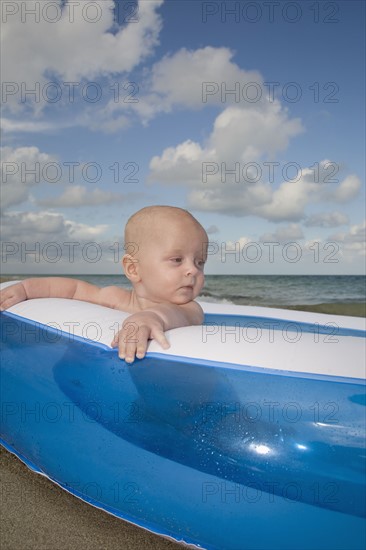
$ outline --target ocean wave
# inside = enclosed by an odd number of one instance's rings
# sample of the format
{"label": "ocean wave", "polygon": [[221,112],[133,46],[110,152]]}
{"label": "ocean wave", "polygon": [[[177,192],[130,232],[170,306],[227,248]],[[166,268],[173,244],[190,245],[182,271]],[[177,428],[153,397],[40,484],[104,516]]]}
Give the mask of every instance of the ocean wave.
{"label": "ocean wave", "polygon": [[200,295],[200,298],[205,296],[205,300],[208,301],[216,302],[220,303],[224,301],[223,303],[228,303],[249,305],[249,303],[258,302],[263,301],[263,296],[255,295],[234,294],[226,292],[224,293],[216,293],[205,289]]}
{"label": "ocean wave", "polygon": [[206,302],[222,304],[234,304],[234,302],[229,300],[210,293],[203,293],[199,295],[198,299],[203,301]]}

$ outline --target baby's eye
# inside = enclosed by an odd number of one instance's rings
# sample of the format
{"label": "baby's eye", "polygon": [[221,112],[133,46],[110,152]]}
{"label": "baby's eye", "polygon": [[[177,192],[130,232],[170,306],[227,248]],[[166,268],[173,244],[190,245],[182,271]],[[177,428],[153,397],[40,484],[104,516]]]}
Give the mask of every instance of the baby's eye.
{"label": "baby's eye", "polygon": [[197,260],[196,263],[199,268],[203,268],[205,264],[205,261],[201,260]]}
{"label": "baby's eye", "polygon": [[171,261],[175,263],[179,263],[178,264],[182,262],[182,258],[180,257],[173,257],[175,258],[171,258]]}

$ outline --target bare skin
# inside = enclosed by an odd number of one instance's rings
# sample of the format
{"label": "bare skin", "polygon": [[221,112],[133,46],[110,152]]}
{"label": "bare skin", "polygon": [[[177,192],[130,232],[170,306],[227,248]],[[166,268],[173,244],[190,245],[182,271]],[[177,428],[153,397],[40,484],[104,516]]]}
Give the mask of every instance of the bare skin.
{"label": "bare skin", "polygon": [[[170,207],[149,207],[140,211],[131,218],[126,226],[125,243],[132,245],[125,247],[134,254],[126,254],[122,260],[123,268],[133,287],[131,291],[113,286],[101,288],[86,282],[73,279],[56,277],[27,279],[0,291],[0,309],[4,310],[22,301],[34,298],[53,297],[74,299],[89,302],[127,312],[132,314],[123,322],[120,330],[111,343],[113,347],[118,347],[119,357],[129,363],[145,356],[149,339],[155,339],[165,350],[170,346],[164,331],[184,326],[202,324],[203,314],[201,307],[194,300],[201,290],[204,283],[203,271],[207,252],[207,236],[201,225],[186,211]],[[135,331],[130,331],[132,322]]]}

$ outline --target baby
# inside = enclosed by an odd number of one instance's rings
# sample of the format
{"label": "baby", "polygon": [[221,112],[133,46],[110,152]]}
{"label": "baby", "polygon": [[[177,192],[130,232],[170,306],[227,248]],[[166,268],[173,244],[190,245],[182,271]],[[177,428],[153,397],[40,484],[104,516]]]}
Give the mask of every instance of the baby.
{"label": "baby", "polygon": [[[125,249],[128,253],[123,256],[122,263],[126,277],[131,281],[133,289],[129,290],[113,286],[101,288],[83,281],[67,278],[52,277],[48,278],[31,278],[9,287],[0,292],[0,309],[4,310],[23,300],[46,297],[70,298],[89,302],[127,312],[132,314],[123,322],[121,329],[113,340],[111,346],[119,348],[119,357],[129,363],[145,356],[149,339],[155,339],[165,350],[170,346],[164,334],[166,330],[184,326],[201,324],[203,320],[203,309],[194,301],[204,285],[204,266],[207,256],[208,237],[200,223],[187,211],[180,208],[167,206],[152,206],[141,209],[130,218],[125,226]],[[131,332],[131,322],[135,328]]]}

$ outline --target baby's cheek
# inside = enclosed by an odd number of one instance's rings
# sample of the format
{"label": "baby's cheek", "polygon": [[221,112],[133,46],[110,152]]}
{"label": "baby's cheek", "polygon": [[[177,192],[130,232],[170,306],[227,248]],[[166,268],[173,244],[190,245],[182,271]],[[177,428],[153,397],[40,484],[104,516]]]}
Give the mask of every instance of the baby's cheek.
{"label": "baby's cheek", "polygon": [[200,287],[200,291],[204,285],[205,279],[204,275],[203,273],[198,276],[198,286]]}

